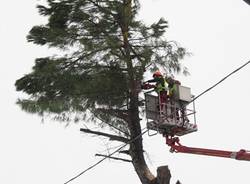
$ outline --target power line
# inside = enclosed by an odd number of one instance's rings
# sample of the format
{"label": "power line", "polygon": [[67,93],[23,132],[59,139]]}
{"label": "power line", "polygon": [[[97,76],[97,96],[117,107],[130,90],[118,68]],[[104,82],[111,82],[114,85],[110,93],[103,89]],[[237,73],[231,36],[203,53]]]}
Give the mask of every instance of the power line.
{"label": "power line", "polygon": [[[146,130],[140,134],[133,139],[128,142],[124,144],[116,150],[107,156],[100,160],[96,163],[91,166],[80,173],[63,184],[67,184],[72,181],[79,177],[83,174],[89,170],[93,168],[102,162],[106,159],[110,157],[122,149],[126,146],[134,141],[140,137],[148,131],[149,130]],[[235,73],[242,69],[243,68],[250,63],[250,61],[247,62],[223,78],[218,82],[212,86],[201,93],[193,99],[190,103],[194,101],[206,93],[211,90],[225,80],[230,76]]]}
{"label": "power line", "polygon": [[250,63],[250,61],[247,62],[232,72],[228,74],[228,75],[223,78],[218,82],[206,90],[204,91],[194,98],[193,99],[190,103],[194,101],[198,98],[212,89],[225,80],[230,76],[235,73],[237,72]]}
{"label": "power line", "polygon": [[[106,159],[110,157],[122,149],[129,144],[133,142],[147,132],[149,131],[147,130],[146,130],[140,134],[133,139],[128,142],[124,144],[119,148],[110,154],[106,157],[105,157],[94,164],[77,175],[66,182],[63,184],[67,184],[72,181],[79,177],[83,174],[89,170],[93,168],[102,162]],[[147,129],[145,128],[141,130]]]}

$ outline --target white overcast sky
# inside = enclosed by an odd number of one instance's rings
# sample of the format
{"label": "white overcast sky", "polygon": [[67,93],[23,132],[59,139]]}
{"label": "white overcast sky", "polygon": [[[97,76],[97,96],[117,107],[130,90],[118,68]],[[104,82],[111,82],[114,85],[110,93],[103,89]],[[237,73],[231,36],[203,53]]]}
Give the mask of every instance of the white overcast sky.
{"label": "white overcast sky", "polygon": [[[62,184],[100,159],[95,157],[94,153],[104,153],[106,141],[84,135],[78,131],[82,124],[76,125],[72,124],[66,128],[64,124],[47,120],[43,124],[39,117],[24,112],[14,104],[20,94],[15,92],[14,81],[30,71],[36,57],[51,55],[53,52],[26,42],[26,35],[33,25],[41,24],[45,20],[39,16],[35,7],[39,1],[31,0],[19,1],[2,1],[0,11],[0,27],[1,65],[0,69],[1,87],[0,96],[1,112],[0,135],[0,183],[9,184]],[[142,3],[141,17],[146,23],[151,23],[164,16],[169,22],[169,27],[167,34],[169,40],[176,40],[194,54],[183,61],[189,68],[191,75],[187,77],[177,76],[181,81],[183,85],[190,86],[193,94],[197,95],[221,79],[226,75],[250,59],[250,7],[242,0],[212,0],[208,1],[196,0],[147,0]],[[199,131],[195,133],[181,137],[182,143],[187,146],[237,151],[242,148],[250,150],[250,122],[249,118],[250,90],[249,78],[250,74],[250,64],[232,76],[220,85],[201,97],[196,101],[197,119]],[[152,137],[144,136],[144,145],[149,159],[149,166],[154,172],[158,166],[168,165],[172,173],[172,184],[178,179],[184,184],[198,184],[225,183],[229,184],[242,183],[250,183],[249,173],[250,169],[250,162],[221,158],[182,154],[175,154],[169,153],[169,147],[165,146],[164,139],[159,135]],[[72,184],[93,183],[125,184],[130,183],[139,184],[140,182],[131,165],[117,161],[105,161],[72,182]]]}

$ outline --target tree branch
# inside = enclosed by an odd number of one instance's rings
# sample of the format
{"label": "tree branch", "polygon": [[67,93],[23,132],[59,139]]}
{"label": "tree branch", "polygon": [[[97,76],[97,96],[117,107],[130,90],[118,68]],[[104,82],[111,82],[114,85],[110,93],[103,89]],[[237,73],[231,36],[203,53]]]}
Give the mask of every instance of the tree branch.
{"label": "tree branch", "polygon": [[104,123],[117,130],[123,133],[127,136],[129,137],[130,135],[126,132],[116,127],[110,123],[107,122],[100,118],[96,113],[97,112],[92,111],[94,110],[89,109],[90,112],[97,118]]}
{"label": "tree branch", "polygon": [[119,136],[105,133],[97,131],[93,131],[89,129],[80,128],[82,129],[79,130],[85,133],[88,133],[97,135],[107,137],[112,141],[117,141],[126,143],[129,142],[129,139]]}
{"label": "tree branch", "polygon": [[108,155],[96,154],[94,155],[97,156],[101,156],[106,158],[115,159],[113,160],[118,160],[126,162],[133,162],[130,160],[121,158],[109,156]]}
{"label": "tree branch", "polygon": [[119,151],[119,153],[130,155],[129,150],[121,150],[123,151]]}

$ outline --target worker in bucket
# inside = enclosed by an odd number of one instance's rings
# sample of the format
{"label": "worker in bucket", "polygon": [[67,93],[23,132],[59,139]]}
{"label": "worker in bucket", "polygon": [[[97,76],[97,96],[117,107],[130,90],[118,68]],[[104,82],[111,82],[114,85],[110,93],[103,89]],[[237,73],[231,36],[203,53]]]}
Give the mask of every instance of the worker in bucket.
{"label": "worker in bucket", "polygon": [[168,76],[167,78],[166,76],[166,80],[168,84],[168,98],[170,99],[171,109],[171,118],[173,118],[175,114],[175,117],[178,121],[180,118],[181,117],[183,121],[184,122],[189,122],[189,121],[186,114],[186,109],[185,105],[181,103],[177,96],[177,89],[178,85],[182,85],[181,84],[178,80],[176,80],[172,77]]}
{"label": "worker in bucket", "polygon": [[177,79],[176,81],[173,77],[167,76],[165,80],[167,81],[168,85],[168,97],[172,100],[177,100],[177,93],[176,95],[177,91],[177,85],[181,85],[181,84]]}
{"label": "worker in bucket", "polygon": [[[159,96],[159,102],[161,109],[160,109],[162,112],[164,105],[167,101],[167,93],[168,85],[165,79],[160,71],[157,71],[153,73],[153,79],[147,81],[143,83],[142,88],[143,89],[147,89],[154,88],[154,89],[157,93]],[[147,85],[150,83],[155,83],[155,85]]]}

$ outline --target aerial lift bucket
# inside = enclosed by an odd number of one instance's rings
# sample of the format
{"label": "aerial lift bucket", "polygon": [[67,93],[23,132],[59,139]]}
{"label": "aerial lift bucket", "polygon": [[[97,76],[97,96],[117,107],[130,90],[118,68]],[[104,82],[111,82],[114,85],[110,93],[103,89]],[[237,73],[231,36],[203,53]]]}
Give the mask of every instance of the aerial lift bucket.
{"label": "aerial lift bucket", "polygon": [[153,91],[145,93],[146,119],[147,117],[147,127],[149,130],[153,130],[162,134],[165,134],[173,136],[175,135],[180,136],[197,131],[196,119],[195,114],[195,106],[193,100],[191,108],[188,102],[192,102],[192,96],[189,88],[179,85],[177,89],[177,99],[173,100],[168,98],[166,103],[160,103],[160,99],[158,95],[154,95]]}

